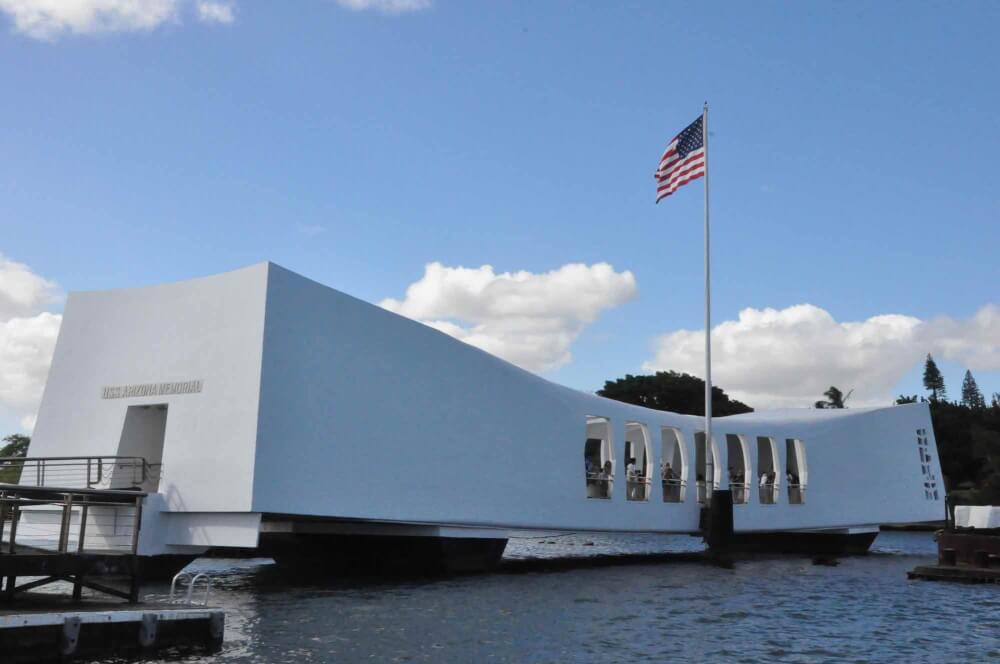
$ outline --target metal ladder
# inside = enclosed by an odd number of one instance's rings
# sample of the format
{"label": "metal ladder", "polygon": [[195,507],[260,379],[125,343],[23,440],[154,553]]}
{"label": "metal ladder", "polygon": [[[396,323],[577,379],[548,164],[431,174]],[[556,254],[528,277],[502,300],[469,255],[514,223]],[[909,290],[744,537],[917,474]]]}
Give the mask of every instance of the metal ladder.
{"label": "metal ladder", "polygon": [[[170,593],[168,601],[171,603],[181,603],[188,606],[207,606],[212,586],[212,578],[206,572],[194,573],[181,571],[172,578]],[[204,579],[204,594],[199,605],[194,602],[193,595],[196,585],[199,579]],[[187,580],[187,589],[183,600],[180,599],[178,594],[175,600],[175,594],[179,587],[184,588],[179,582]]]}

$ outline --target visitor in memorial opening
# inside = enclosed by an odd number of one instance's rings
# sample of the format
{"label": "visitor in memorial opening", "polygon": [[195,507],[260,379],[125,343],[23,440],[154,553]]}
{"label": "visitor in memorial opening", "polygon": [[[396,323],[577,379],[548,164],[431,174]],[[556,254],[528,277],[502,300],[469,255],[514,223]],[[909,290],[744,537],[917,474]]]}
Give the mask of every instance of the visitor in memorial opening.
{"label": "visitor in memorial opening", "polygon": [[626,468],[628,494],[628,498],[634,500],[637,496],[637,492],[638,488],[636,482],[637,477],[635,459],[631,457],[628,461]]}

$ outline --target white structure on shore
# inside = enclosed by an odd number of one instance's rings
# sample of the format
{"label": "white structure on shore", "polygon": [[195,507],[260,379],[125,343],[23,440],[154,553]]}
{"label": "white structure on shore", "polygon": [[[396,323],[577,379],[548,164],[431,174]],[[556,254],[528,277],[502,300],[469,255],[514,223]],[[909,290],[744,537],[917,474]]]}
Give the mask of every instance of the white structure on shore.
{"label": "white structure on shore", "polygon": [[917,522],[942,518],[944,493],[927,405],[917,404],[875,409],[775,411],[716,418],[710,448],[705,450],[702,418],[640,408],[559,386],[432,329],[265,262],[229,273],[172,284],[70,295],[30,449],[30,457],[100,455],[144,458],[160,471],[147,478],[140,550],[146,554],[196,554],[212,546],[242,547],[307,541],[308,536],[366,537],[397,536],[502,542],[514,531],[698,532],[707,475],[718,489],[732,488],[734,532],[738,535],[821,530],[835,534],[874,533],[879,523]]}

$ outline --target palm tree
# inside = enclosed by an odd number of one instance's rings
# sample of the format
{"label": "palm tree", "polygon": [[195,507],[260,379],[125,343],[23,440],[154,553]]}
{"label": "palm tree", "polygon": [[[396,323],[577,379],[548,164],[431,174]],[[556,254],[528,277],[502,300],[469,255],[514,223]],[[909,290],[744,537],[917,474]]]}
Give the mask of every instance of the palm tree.
{"label": "palm tree", "polygon": [[821,400],[815,402],[815,408],[820,409],[841,409],[845,408],[845,398],[842,392],[836,386],[831,386],[824,394],[827,398],[825,401]]}

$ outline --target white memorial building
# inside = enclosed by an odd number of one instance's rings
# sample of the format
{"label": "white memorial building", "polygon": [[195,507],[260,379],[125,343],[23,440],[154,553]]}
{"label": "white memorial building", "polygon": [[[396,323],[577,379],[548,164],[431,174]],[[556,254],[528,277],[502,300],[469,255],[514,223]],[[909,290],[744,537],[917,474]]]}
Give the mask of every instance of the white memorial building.
{"label": "white memorial building", "polygon": [[[699,520],[715,489],[728,490],[732,500],[732,541],[736,547],[787,550],[865,550],[881,525],[942,519],[944,493],[928,409],[924,403],[871,409],[760,412],[713,419],[713,440],[705,444],[702,418],[645,409],[559,386],[433,329],[310,280],[269,262],[231,272],[167,285],[70,294],[29,453],[31,457],[79,456],[141,458],[146,472],[132,483],[145,492],[139,547],[142,555],[188,557],[218,546],[256,549],[282,563],[311,559],[334,565],[380,560],[389,567],[417,561],[453,567],[483,567],[497,560],[509,535],[567,532],[700,533]],[[112,461],[94,485],[111,481],[115,466]]]}

